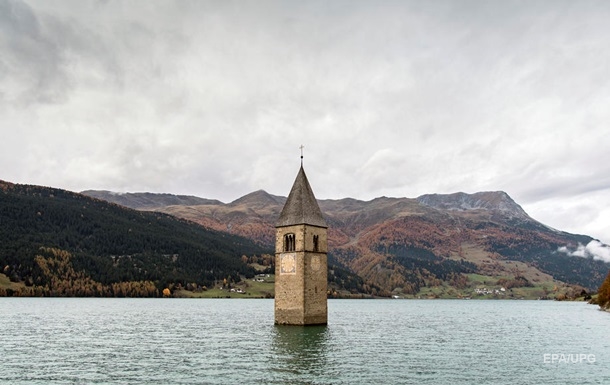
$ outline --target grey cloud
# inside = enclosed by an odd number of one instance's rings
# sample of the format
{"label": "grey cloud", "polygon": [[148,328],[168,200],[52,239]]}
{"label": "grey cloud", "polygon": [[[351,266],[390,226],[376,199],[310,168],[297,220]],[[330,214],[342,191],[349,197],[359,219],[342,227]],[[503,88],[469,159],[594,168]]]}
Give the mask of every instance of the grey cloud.
{"label": "grey cloud", "polygon": [[104,82],[112,82],[119,72],[113,55],[97,35],[79,22],[68,18],[60,18],[46,13],[36,12],[26,2],[9,0],[0,2],[0,26],[4,38],[2,42],[2,57],[0,64],[3,70],[0,79],[3,97],[6,102],[27,104],[34,103],[62,103],[66,101],[74,87],[82,80],[73,73],[82,70],[89,72],[98,70],[102,72],[99,76],[104,78]]}
{"label": "grey cloud", "polygon": [[[80,190],[94,188],[186,193],[229,201],[258,188],[286,195],[299,164],[298,145],[306,144],[305,163],[318,198],[404,196],[461,191],[505,190],[521,204],[544,208],[539,219],[558,229],[571,224],[578,207],[596,210],[590,201],[579,205],[574,202],[596,196],[610,185],[610,168],[598,160],[610,143],[607,131],[610,72],[609,28],[610,6],[605,1],[512,1],[492,2],[470,1],[347,1],[270,1],[248,2],[216,1],[105,1],[1,2],[0,107],[2,135],[14,126],[22,130],[0,143],[0,160],[5,178]],[[564,216],[549,216],[551,200],[571,203]],[[582,219],[581,228],[592,226]]]}
{"label": "grey cloud", "polygon": [[1,65],[3,70],[0,76],[5,101],[25,100],[52,101],[62,97],[61,89],[67,87],[67,80],[61,68],[61,54],[56,42],[46,36],[38,18],[27,4],[19,1],[5,1],[0,3],[0,26],[3,36]]}

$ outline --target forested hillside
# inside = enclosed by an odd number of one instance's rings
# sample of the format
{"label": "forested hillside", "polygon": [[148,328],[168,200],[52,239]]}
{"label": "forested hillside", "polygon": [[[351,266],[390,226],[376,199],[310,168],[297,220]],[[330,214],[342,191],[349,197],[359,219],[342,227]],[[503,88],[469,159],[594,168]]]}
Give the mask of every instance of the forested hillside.
{"label": "forested hillside", "polygon": [[66,295],[131,296],[157,296],[167,286],[194,284],[205,286],[226,278],[239,282],[241,276],[252,277],[255,271],[242,261],[242,256],[272,252],[252,241],[238,236],[207,229],[191,222],[160,213],[138,211],[59,189],[13,184],[0,181],[0,272],[9,277],[12,282],[23,282],[22,295]]}

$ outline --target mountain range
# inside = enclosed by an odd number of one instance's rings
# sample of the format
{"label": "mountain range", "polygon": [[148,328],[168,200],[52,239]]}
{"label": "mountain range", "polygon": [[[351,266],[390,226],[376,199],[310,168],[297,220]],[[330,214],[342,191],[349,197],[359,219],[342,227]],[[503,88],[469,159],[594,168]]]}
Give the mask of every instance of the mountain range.
{"label": "mountain range", "polygon": [[[466,286],[469,279],[480,279],[484,282],[501,282],[503,286],[520,285],[525,286],[550,285],[549,289],[560,284],[567,284],[588,290],[596,290],[606,277],[610,265],[592,255],[574,256],[576,251],[596,240],[586,235],[572,234],[551,228],[533,219],[504,191],[474,193],[428,194],[413,199],[381,197],[366,202],[350,198],[334,200],[317,200],[329,226],[329,260],[363,277],[363,286],[374,294],[413,295],[428,287],[447,285],[454,287]],[[189,196],[143,193],[121,193],[88,190],[81,194],[140,210],[162,212],[197,223],[207,228],[248,238],[265,248],[273,248],[275,222],[287,198],[259,190],[228,203]]]}
{"label": "mountain range", "polygon": [[[166,290],[205,291],[209,288],[237,284],[242,288],[248,287],[244,279],[253,279],[255,274],[274,272],[273,249],[267,245],[227,231],[218,231],[165,213],[131,209],[124,204],[146,209],[157,205],[160,200],[166,204],[181,205],[221,204],[220,202],[191,197],[179,197],[168,194],[114,195],[123,205],[115,204],[81,194],[49,187],[14,184],[0,180],[0,295],[47,296],[112,296],[153,297],[162,295]],[[345,293],[362,293],[363,279],[335,264],[330,264],[329,282],[333,295],[341,296]],[[273,296],[273,284],[258,288],[258,295]]]}

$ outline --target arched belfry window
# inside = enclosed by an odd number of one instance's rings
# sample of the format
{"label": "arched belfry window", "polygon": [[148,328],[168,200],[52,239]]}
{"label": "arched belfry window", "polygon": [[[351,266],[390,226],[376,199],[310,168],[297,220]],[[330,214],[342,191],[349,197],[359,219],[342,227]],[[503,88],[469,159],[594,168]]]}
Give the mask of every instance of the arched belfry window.
{"label": "arched belfry window", "polygon": [[317,235],[313,235],[313,250],[314,252],[318,252],[319,250],[319,236]]}
{"label": "arched belfry window", "polygon": [[295,251],[295,236],[293,233],[289,233],[284,235],[284,251],[288,252],[289,251]]}

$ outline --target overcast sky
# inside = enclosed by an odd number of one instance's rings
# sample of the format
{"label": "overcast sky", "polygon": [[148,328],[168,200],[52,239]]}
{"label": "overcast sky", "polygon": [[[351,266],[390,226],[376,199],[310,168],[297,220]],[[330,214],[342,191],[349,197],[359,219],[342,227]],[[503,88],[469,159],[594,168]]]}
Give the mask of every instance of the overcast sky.
{"label": "overcast sky", "polygon": [[11,182],[44,185],[72,190],[101,189],[123,192],[144,191],[194,195],[229,202],[257,189],[286,196],[299,169],[299,145],[304,144],[305,168],[318,200],[350,197],[367,200],[382,196],[415,198],[421,194],[504,190],[536,220],[561,230],[590,235],[610,244],[610,1],[240,1],[0,1],[0,178]]}

